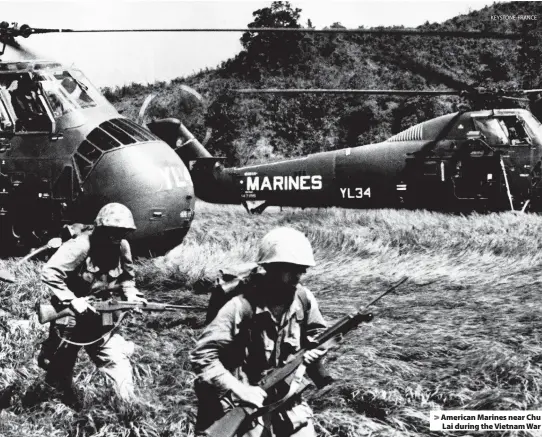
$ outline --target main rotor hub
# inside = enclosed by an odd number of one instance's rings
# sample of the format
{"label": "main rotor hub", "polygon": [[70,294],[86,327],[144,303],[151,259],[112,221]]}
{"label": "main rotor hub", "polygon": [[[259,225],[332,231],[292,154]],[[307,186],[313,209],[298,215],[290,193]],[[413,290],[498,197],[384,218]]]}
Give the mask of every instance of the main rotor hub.
{"label": "main rotor hub", "polygon": [[0,44],[2,44],[2,48],[0,52],[0,55],[3,55],[7,44],[18,46],[17,42],[15,40],[16,37],[21,37],[28,38],[34,31],[29,25],[25,24],[19,27],[18,23],[14,22],[10,24],[3,20],[0,24]]}

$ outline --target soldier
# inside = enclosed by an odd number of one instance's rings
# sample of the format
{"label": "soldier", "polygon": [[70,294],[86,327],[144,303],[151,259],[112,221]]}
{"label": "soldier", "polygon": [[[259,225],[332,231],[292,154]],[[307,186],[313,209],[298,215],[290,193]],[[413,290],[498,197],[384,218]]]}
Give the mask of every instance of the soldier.
{"label": "soldier", "polygon": [[[115,292],[120,292],[120,296],[131,302],[145,301],[135,286],[133,263],[129,244],[125,238],[129,232],[136,229],[132,214],[126,206],[118,203],[111,203],[104,206],[97,215],[93,232],[81,235],[64,243],[46,264],[42,272],[42,279],[52,294],[51,302],[59,310],[69,306],[77,316],[62,317],[51,324],[49,337],[43,344],[38,359],[38,365],[46,371],[45,383],[60,392],[61,400],[69,405],[80,407],[79,397],[73,386],[73,371],[79,348],[83,346],[91,359],[97,366],[114,384],[115,389],[121,399],[128,401],[134,400],[132,369],[129,359],[134,347],[133,342],[128,342],[111,327],[103,326],[101,317],[95,314],[88,297],[107,299]],[[115,327],[120,324],[120,320],[115,320]]]}
{"label": "soldier", "polygon": [[12,82],[7,90],[11,93],[11,102],[17,119],[16,126],[18,130],[21,129],[29,131],[39,131],[45,128],[42,120],[44,113],[42,106],[38,100],[37,85],[29,75],[23,75],[20,79]]}
{"label": "soldier", "polygon": [[[196,390],[199,404],[196,431],[203,431],[235,405],[243,403],[260,408],[268,394],[256,385],[269,370],[283,365],[291,356],[309,343],[311,338],[326,328],[326,324],[320,312],[313,294],[298,282],[308,268],[315,265],[311,244],[302,233],[292,228],[280,227],[269,232],[261,241],[257,262],[266,270],[264,275],[255,276],[246,291],[225,303],[211,323],[205,328],[192,354],[192,362],[197,375]],[[315,437],[311,408],[299,398],[284,410],[277,410],[258,419],[244,435],[248,437],[263,436],[282,436]],[[319,374],[316,366],[323,352],[318,350],[310,350],[304,354],[304,361],[308,368],[309,374],[318,387],[330,383],[331,377]]]}

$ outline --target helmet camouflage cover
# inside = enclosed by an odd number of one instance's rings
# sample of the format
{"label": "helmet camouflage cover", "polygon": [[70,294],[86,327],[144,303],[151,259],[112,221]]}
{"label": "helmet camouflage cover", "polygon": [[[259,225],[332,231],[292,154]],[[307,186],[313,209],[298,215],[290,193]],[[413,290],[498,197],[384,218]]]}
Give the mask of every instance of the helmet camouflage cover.
{"label": "helmet camouflage cover", "polygon": [[135,230],[136,226],[130,209],[119,203],[109,203],[102,207],[98,213],[94,223],[98,227],[111,227]]}
{"label": "helmet camouflage cover", "polygon": [[272,230],[265,235],[261,241],[257,261],[260,264],[273,263],[289,263],[308,267],[315,266],[315,262],[311,244],[305,235],[301,232],[292,228],[286,227],[280,227]]}

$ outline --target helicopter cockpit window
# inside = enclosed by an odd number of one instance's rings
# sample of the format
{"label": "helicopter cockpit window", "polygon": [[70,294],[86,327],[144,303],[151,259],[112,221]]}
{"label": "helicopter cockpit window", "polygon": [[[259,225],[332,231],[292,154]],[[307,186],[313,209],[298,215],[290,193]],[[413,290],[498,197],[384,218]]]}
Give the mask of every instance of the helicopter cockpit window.
{"label": "helicopter cockpit window", "polygon": [[525,127],[527,133],[530,137],[539,139],[539,142],[542,138],[542,125],[538,119],[532,114],[528,112],[524,112],[522,116],[525,123],[523,126]]}
{"label": "helicopter cockpit window", "polygon": [[87,137],[87,141],[95,145],[103,151],[110,150],[114,148],[118,147],[122,144],[113,137],[99,128],[97,128],[90,132],[90,133]]}
{"label": "helicopter cockpit window", "polygon": [[75,166],[82,181],[86,178],[93,166],[93,162],[92,161],[77,153],[74,156],[74,158]]}
{"label": "helicopter cockpit window", "polygon": [[57,118],[78,109],[96,106],[95,102],[86,91],[86,86],[71,76],[69,72],[64,71],[58,72],[41,72],[40,77],[41,83],[54,115]]}
{"label": "helicopter cockpit window", "polygon": [[120,118],[108,120],[118,128],[122,130],[134,138],[135,140],[143,142],[148,141],[154,141],[158,139],[155,135],[145,129],[136,123],[131,121],[131,120]]}
{"label": "helicopter cockpit window", "polygon": [[506,133],[509,139],[510,145],[513,146],[529,144],[530,140],[525,128],[522,122],[518,117],[514,115],[515,116],[507,116],[499,117],[499,122],[501,126]]}
{"label": "helicopter cockpit window", "polygon": [[474,123],[476,128],[484,137],[486,142],[491,146],[504,146],[509,144],[508,139],[508,134],[504,131],[500,121],[495,118],[475,118]]}

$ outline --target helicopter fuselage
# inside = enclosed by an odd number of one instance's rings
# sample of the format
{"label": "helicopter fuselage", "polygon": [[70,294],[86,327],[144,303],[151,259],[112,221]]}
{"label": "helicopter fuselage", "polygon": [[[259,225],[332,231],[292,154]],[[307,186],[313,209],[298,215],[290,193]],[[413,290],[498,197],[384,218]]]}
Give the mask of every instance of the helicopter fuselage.
{"label": "helicopter fuselage", "polygon": [[380,143],[314,154],[304,157],[263,164],[227,169],[210,159],[204,158],[196,161],[192,173],[198,197],[210,202],[227,203],[263,202],[262,206],[252,211],[260,212],[268,205],[311,207],[334,206],[352,208],[406,207],[445,210],[486,210],[520,209],[529,201],[531,208],[540,208],[540,162],[542,154],[542,129],[540,123],[530,112],[521,109],[492,110],[450,114],[418,124]]}
{"label": "helicopter fuselage", "polygon": [[0,218],[2,246],[7,247],[9,242],[27,246],[39,245],[45,239],[57,235],[63,225],[74,223],[92,223],[97,212],[105,203],[118,202],[130,207],[138,229],[129,236],[137,250],[162,253],[180,243],[193,218],[195,198],[190,174],[179,156],[163,141],[145,128],[121,116],[79,70],[52,62],[26,61],[0,63]]}

